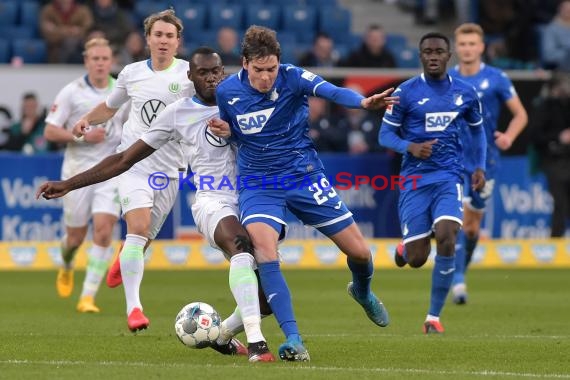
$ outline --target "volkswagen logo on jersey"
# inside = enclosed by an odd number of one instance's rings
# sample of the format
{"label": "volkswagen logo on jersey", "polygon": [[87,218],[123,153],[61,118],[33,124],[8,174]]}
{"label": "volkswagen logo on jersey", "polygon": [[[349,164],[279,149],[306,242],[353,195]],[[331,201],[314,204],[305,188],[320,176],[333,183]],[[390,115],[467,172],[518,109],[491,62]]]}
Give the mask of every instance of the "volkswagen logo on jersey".
{"label": "volkswagen logo on jersey", "polygon": [[145,102],[141,109],[141,119],[147,127],[151,127],[150,126],[154,119],[158,116],[159,112],[163,110],[166,106],[166,104],[160,100],[156,99],[152,99]]}
{"label": "volkswagen logo on jersey", "polygon": [[270,108],[262,110],[241,115],[236,116],[237,121],[243,134],[255,134],[261,132],[270,117],[275,109],[275,107]]}
{"label": "volkswagen logo on jersey", "polygon": [[223,138],[217,136],[212,133],[207,126],[204,129],[206,139],[209,144],[215,147],[224,147],[228,145],[229,143]]}

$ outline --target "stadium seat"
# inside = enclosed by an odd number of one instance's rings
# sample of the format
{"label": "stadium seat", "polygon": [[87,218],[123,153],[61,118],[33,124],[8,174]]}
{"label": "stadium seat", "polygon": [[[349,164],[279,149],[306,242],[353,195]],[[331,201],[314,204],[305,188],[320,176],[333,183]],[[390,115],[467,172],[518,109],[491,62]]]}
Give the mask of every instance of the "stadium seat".
{"label": "stadium seat", "polygon": [[308,3],[304,0],[266,0],[266,3],[284,7],[287,6],[299,6],[307,4]]}
{"label": "stadium seat", "polygon": [[312,43],[317,27],[317,15],[316,8],[309,6],[288,5],[283,8],[283,23],[282,30],[286,32],[290,32],[295,34],[298,41],[306,43]]}
{"label": "stadium seat", "polygon": [[168,9],[168,5],[166,1],[139,0],[141,1],[135,1],[134,10],[135,17],[138,21],[140,25],[143,22],[145,18],[154,13],[162,11]]}
{"label": "stadium seat", "polygon": [[235,4],[225,4],[221,5],[214,5],[210,6],[208,18],[209,22],[209,29],[216,30],[222,27],[227,26],[232,27],[237,30],[242,29],[243,10],[243,6]]}
{"label": "stadium seat", "polygon": [[298,49],[297,44],[285,43],[281,43],[281,58],[280,62],[283,63],[288,63],[292,64],[297,65],[298,61],[299,52]]}
{"label": "stadium seat", "polygon": [[334,7],[338,6],[338,4],[337,0],[310,0],[311,5],[316,6],[314,7],[330,6]]}
{"label": "stadium seat", "polygon": [[0,19],[3,25],[13,25],[17,24],[18,18],[17,20],[19,5],[17,1],[0,1]]}
{"label": "stadium seat", "polygon": [[217,36],[218,30],[194,30],[190,31],[184,33],[184,37],[187,43],[193,44],[197,44],[200,46],[204,45],[213,46],[211,47],[217,46]]}
{"label": "stadium seat", "polygon": [[178,5],[175,9],[178,17],[182,20],[184,27],[183,32],[186,37],[188,32],[191,33],[195,31],[200,31],[206,29],[207,9],[206,5],[200,4],[192,4],[188,3],[187,5]]}
{"label": "stadium seat", "polygon": [[387,35],[386,33],[386,48],[387,48],[391,51],[396,52],[400,51],[406,48],[407,46],[407,40],[406,36],[399,34],[392,33],[388,33]]}
{"label": "stadium seat", "polygon": [[39,2],[35,1],[23,1],[20,5],[20,25],[28,27],[33,29],[36,34],[39,27],[39,17],[40,7]]}
{"label": "stadium seat", "polygon": [[294,44],[297,42],[297,38],[295,33],[287,31],[279,30],[277,32],[277,37],[280,43],[283,44]]}
{"label": "stadium seat", "polygon": [[25,26],[16,26],[13,25],[9,26],[0,26],[0,37],[10,40],[21,39],[28,39],[35,38],[38,36],[35,34],[36,30]]}
{"label": "stadium seat", "polygon": [[39,39],[15,39],[12,44],[12,53],[14,57],[21,57],[25,64],[36,63],[46,63],[47,55],[47,49],[46,44],[43,40]]}
{"label": "stadium seat", "polygon": [[267,27],[275,30],[279,29],[281,7],[274,5],[257,5],[255,6],[250,6],[246,8],[246,16],[245,14],[246,27],[253,25],[259,25]]}
{"label": "stadium seat", "polygon": [[0,39],[0,63],[9,63],[11,58],[10,51],[9,41],[5,39]]}
{"label": "stadium seat", "polygon": [[346,9],[340,7],[330,6],[324,6],[319,8],[318,13],[318,30],[329,34],[336,43],[350,43],[351,21],[351,13]]}
{"label": "stadium seat", "polygon": [[397,52],[395,52],[395,56],[396,64],[398,68],[419,68],[420,66],[419,50],[416,48],[412,48],[408,47]]}

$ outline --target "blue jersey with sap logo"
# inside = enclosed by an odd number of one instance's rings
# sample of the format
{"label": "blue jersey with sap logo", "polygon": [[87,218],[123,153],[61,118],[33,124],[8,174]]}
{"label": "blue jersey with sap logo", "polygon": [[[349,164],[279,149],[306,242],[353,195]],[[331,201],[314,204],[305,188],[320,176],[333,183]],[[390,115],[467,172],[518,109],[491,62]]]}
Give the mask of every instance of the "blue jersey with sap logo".
{"label": "blue jersey with sap logo", "polygon": [[[506,102],[517,95],[512,82],[504,72],[496,68],[481,63],[480,69],[475,75],[467,76],[463,76],[459,71],[459,66],[455,67],[448,72],[452,77],[461,79],[471,84],[476,90],[483,107],[484,126],[487,142],[487,152],[486,177],[494,177],[495,170],[500,156],[500,152],[494,141],[494,133],[497,129],[497,125],[502,104]],[[466,147],[464,154],[465,158],[465,168],[469,173],[475,170],[475,154],[472,149],[471,138],[470,133],[463,133],[462,138]]]}
{"label": "blue jersey with sap logo", "polygon": [[[482,121],[481,108],[476,92],[471,85],[460,80],[455,80],[448,76],[447,82],[439,81],[433,81],[434,85],[430,84],[423,74],[403,83],[394,91],[394,96],[400,96],[400,103],[388,108],[383,118],[381,138],[386,131],[393,130],[405,141],[419,143],[435,139],[439,140],[432,147],[432,155],[427,159],[416,158],[408,152],[401,151],[404,155],[401,172],[402,176],[421,176],[417,183],[420,186],[438,182],[454,181],[460,182],[463,175],[463,149],[460,137],[460,131],[465,121],[473,128],[481,128]],[[441,87],[443,92],[436,90],[435,83]]]}
{"label": "blue jersey with sap logo", "polygon": [[242,70],[220,83],[217,89],[217,100],[221,118],[230,124],[233,139],[237,142],[238,149],[237,160],[240,175],[303,175],[310,172],[324,169],[309,135],[308,114],[308,96],[313,96],[317,87],[326,82],[323,78],[295,66],[281,64],[273,89],[267,93],[261,93],[250,85],[247,70]]}

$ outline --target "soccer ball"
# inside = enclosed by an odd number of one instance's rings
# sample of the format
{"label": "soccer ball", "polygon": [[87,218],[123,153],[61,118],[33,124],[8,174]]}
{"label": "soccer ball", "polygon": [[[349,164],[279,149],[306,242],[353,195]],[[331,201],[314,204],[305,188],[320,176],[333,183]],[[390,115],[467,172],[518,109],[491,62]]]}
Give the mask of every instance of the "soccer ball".
{"label": "soccer ball", "polygon": [[221,318],[217,311],[209,304],[202,302],[193,302],[183,307],[176,317],[174,326],[177,337],[186,347],[201,349],[209,346],[220,336],[221,322]]}

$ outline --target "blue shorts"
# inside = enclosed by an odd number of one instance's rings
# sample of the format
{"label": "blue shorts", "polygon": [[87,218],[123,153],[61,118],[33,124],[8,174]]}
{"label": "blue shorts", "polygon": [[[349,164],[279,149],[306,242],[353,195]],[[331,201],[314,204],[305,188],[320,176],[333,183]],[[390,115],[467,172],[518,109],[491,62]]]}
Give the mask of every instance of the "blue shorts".
{"label": "blue shorts", "polygon": [[405,243],[431,236],[434,225],[441,220],[450,220],[455,221],[462,225],[463,212],[461,183],[451,181],[444,183],[435,183],[423,186],[414,190],[405,191],[400,194],[399,205],[399,213],[404,244]]}
{"label": "blue shorts", "polygon": [[467,207],[475,211],[483,212],[485,208],[487,201],[491,198],[493,191],[495,180],[492,178],[486,178],[486,182],[484,188],[480,191],[476,191],[472,189],[471,174],[465,172],[464,177],[464,194],[463,201]]}
{"label": "blue shorts", "polygon": [[250,186],[241,188],[239,194],[239,207],[241,215],[240,219],[244,226],[254,222],[261,222],[271,226],[282,236],[286,227],[285,216],[288,208],[304,224],[312,226],[328,237],[341,231],[353,223],[352,213],[348,209],[328,180],[322,172],[313,172],[298,180],[295,185],[291,184],[285,188],[278,186],[261,186],[257,188]]}

